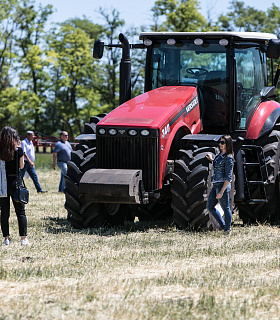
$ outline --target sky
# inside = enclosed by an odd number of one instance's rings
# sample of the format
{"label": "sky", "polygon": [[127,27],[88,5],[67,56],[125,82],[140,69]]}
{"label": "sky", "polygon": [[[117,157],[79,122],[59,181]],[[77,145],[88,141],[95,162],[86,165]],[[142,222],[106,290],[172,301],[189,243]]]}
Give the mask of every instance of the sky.
{"label": "sky", "polygon": [[[56,11],[50,18],[51,22],[62,22],[70,18],[77,17],[81,17],[84,15],[89,18],[94,22],[98,24],[103,24],[103,20],[99,16],[97,12],[99,7],[110,9],[113,8],[117,9],[120,13],[120,18],[125,20],[127,27],[131,26],[138,27],[141,25],[152,25],[152,16],[151,9],[155,1],[151,0],[106,0],[102,1],[92,0],[36,0],[37,3],[41,3],[43,5],[52,4]],[[211,19],[214,20],[222,13],[227,13],[230,1],[228,0],[200,0],[201,13],[206,19],[208,16],[209,9],[211,13]],[[279,0],[243,0],[246,6],[250,6],[256,8],[256,9],[265,11],[272,6],[273,3],[280,7]]]}

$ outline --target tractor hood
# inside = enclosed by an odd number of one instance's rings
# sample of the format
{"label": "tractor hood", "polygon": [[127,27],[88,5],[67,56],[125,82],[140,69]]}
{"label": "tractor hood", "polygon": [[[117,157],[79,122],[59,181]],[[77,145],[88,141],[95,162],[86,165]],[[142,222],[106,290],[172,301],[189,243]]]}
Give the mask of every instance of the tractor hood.
{"label": "tractor hood", "polygon": [[197,95],[197,91],[196,87],[186,86],[169,86],[167,87],[161,87],[145,93],[134,98],[126,102],[111,112],[103,119],[98,124],[98,126],[111,126],[132,127],[130,126],[141,127],[158,128],[162,126],[162,124],[167,122],[175,116],[181,110]]}

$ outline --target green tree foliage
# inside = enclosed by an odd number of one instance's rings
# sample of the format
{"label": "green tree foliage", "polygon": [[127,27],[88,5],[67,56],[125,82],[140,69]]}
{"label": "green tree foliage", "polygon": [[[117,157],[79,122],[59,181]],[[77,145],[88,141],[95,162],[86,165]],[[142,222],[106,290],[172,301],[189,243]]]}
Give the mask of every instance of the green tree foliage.
{"label": "green tree foliage", "polygon": [[[101,106],[100,111],[105,112],[109,112],[119,105],[119,64],[120,66],[122,52],[120,48],[110,48],[108,50],[105,46],[104,54],[104,58],[98,62],[98,81],[93,86],[100,94],[101,100],[100,102]],[[107,44],[120,44],[119,37],[119,32],[123,32],[130,42],[139,33],[138,29],[133,29],[124,31],[123,29],[125,22],[121,19],[118,11],[114,9],[110,12],[109,11],[100,7],[99,12],[104,21],[102,39]],[[130,50],[131,58],[131,75],[132,97],[136,96],[143,92],[144,65],[145,61],[144,52],[140,50]]]}
{"label": "green tree foliage", "polygon": [[67,20],[61,24],[61,26],[68,25],[73,26],[71,27],[77,28],[82,30],[88,35],[90,39],[94,39],[95,40],[99,38],[101,34],[101,33],[105,31],[105,29],[103,26],[93,23],[90,19],[85,16],[81,17],[83,18],[72,18]]}
{"label": "green tree foliage", "polygon": [[91,83],[94,76],[95,72],[91,50],[91,42],[86,33],[82,30],[69,25],[63,25],[60,29],[54,30],[48,39],[49,50],[47,54],[52,77],[52,85],[51,89],[53,98],[52,99],[53,110],[51,112],[53,119],[57,117],[58,123],[61,122],[62,128],[69,131],[71,135],[81,131],[81,119],[82,121],[81,112],[89,102],[88,98],[95,101],[96,97],[92,91]]}
{"label": "green tree foliage", "polygon": [[[39,46],[41,43],[41,37],[43,34],[43,29],[48,17],[52,12],[51,6],[35,8],[33,0],[13,0],[9,1],[3,0],[0,4],[0,17],[1,32],[0,45],[1,49],[0,58],[1,69],[0,76],[0,92],[2,104],[1,105],[2,111],[0,116],[1,124],[13,124],[20,119],[28,126],[23,131],[32,126],[35,130],[38,125],[40,113],[42,112],[42,99],[45,93],[46,77],[47,73],[43,71],[44,64],[42,59],[43,51]],[[16,111],[16,103],[19,107]]]}
{"label": "green tree foliage", "polygon": [[1,104],[0,112],[1,126],[9,124],[17,128],[17,129],[20,134],[24,134],[28,128],[34,128],[34,120],[38,112],[38,107],[40,103],[38,96],[32,92],[21,90],[17,87],[10,87],[0,92],[0,106]]}
{"label": "green tree foliage", "polygon": [[34,1],[24,0],[20,7],[22,14],[22,18],[19,24],[19,34],[15,36],[17,47],[17,64],[19,67],[15,68],[20,79],[20,88],[36,95],[37,96],[38,104],[35,109],[35,114],[33,126],[33,130],[38,130],[41,122],[40,115],[46,106],[46,97],[45,93],[48,86],[49,76],[45,67],[47,66],[44,58],[43,43],[45,25],[49,17],[52,13],[52,6],[48,5],[45,7],[39,6],[38,8],[34,6]]}
{"label": "green tree foliage", "polygon": [[272,7],[267,9],[267,19],[264,27],[263,30],[267,32],[272,32],[276,35],[279,40],[280,36],[280,7],[278,7],[274,4],[273,3]]}
{"label": "green tree foliage", "polygon": [[18,23],[20,19],[20,12],[18,12],[18,8],[19,2],[18,0],[2,0],[0,3],[0,91],[1,91],[10,86],[10,75],[9,73],[14,56],[13,52],[14,38],[14,33],[18,27]]}
{"label": "green tree foliage", "polygon": [[256,32],[264,32],[273,33],[279,37],[280,35],[280,8],[273,4],[271,8],[267,9],[267,12],[260,10],[254,8],[250,6],[245,6],[245,3],[242,1],[233,0],[230,4],[230,11],[225,15],[220,15],[216,24],[219,29],[225,31],[233,31]]}
{"label": "green tree foliage", "polygon": [[[117,107],[118,105],[118,99],[119,77],[118,69],[121,57],[121,50],[118,48],[112,48],[104,51],[104,57],[98,64],[97,71],[99,78],[97,82],[93,85],[95,89],[100,93],[101,97],[101,104],[103,107],[103,111],[108,112]],[[102,35],[104,36],[104,42],[108,44],[115,43],[119,43],[118,37],[119,33],[119,29],[126,23],[121,19],[118,11],[114,9],[110,12],[107,10],[100,8],[99,12],[105,23],[104,27],[104,31]],[[107,60],[105,62],[104,58]]]}
{"label": "green tree foliage", "polygon": [[155,25],[154,27],[155,31],[175,31],[180,32],[199,31],[203,31],[207,25],[205,18],[199,13],[199,1],[195,0],[157,0],[152,10],[155,22],[157,22],[159,17],[165,16],[166,20],[160,25]]}

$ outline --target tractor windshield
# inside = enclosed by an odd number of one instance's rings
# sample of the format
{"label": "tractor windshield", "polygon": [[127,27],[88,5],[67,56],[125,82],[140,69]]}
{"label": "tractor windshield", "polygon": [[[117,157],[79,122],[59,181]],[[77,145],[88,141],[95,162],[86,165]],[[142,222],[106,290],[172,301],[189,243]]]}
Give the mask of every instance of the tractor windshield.
{"label": "tractor windshield", "polygon": [[227,48],[217,40],[194,39],[190,40],[176,40],[171,39],[167,40],[159,40],[153,44],[152,53],[152,59],[150,76],[151,82],[151,90],[162,86],[185,85],[194,85],[198,87],[200,102],[201,112],[204,128],[213,126],[217,127],[226,127],[228,123],[228,96],[229,98],[227,63]]}
{"label": "tractor windshield", "polygon": [[195,45],[194,40],[182,40],[178,41],[173,45],[168,45],[166,40],[162,40],[153,46],[152,82],[152,89],[168,85],[173,85],[196,84],[203,85],[203,81],[209,77],[208,73],[211,72],[216,71],[224,72],[223,79],[226,79],[226,48],[218,43],[218,41],[205,41],[205,39],[201,45],[199,41]]}
{"label": "tractor windshield", "polygon": [[250,48],[248,43],[248,48],[244,49],[236,49],[235,52],[236,69],[237,89],[237,97],[236,101],[237,105],[237,109],[241,114],[241,120],[239,124],[239,129],[245,129],[247,120],[255,106],[261,101],[260,93],[263,87],[267,87],[267,66],[266,61],[265,54],[260,51],[258,47],[251,45]]}

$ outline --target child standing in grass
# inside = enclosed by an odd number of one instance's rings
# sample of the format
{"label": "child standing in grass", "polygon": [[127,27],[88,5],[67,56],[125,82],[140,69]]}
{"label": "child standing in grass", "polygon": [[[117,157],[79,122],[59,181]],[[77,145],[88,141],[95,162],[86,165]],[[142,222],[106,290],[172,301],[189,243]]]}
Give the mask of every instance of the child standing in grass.
{"label": "child standing in grass", "polygon": [[[232,179],[232,174],[234,162],[233,153],[233,147],[232,140],[231,136],[227,135],[223,135],[219,141],[219,146],[220,152],[213,160],[212,154],[207,154],[206,157],[209,161],[213,162],[213,180],[212,178],[213,186],[208,197],[207,206],[208,210],[218,222],[223,231],[229,235],[231,226],[232,216],[230,209],[229,198],[229,194],[231,187],[230,183]],[[224,212],[225,219],[224,221],[219,211],[214,207],[219,203]]]}
{"label": "child standing in grass", "polygon": [[[7,193],[6,197],[0,197],[1,217],[1,227],[4,239],[5,237],[4,244],[7,245],[11,245],[11,240],[9,232],[10,203],[10,196],[13,202],[18,221],[19,229],[19,234],[21,238],[21,245],[28,245],[27,234],[27,221],[25,213],[25,208],[24,204],[14,201],[13,196],[16,190],[16,183],[18,178],[19,172],[19,167],[21,170],[24,166],[23,149],[19,146],[20,142],[19,140],[17,131],[12,127],[7,126],[2,129],[0,135],[0,160],[5,161],[6,176],[7,186]],[[18,160],[18,163],[15,161]]]}

